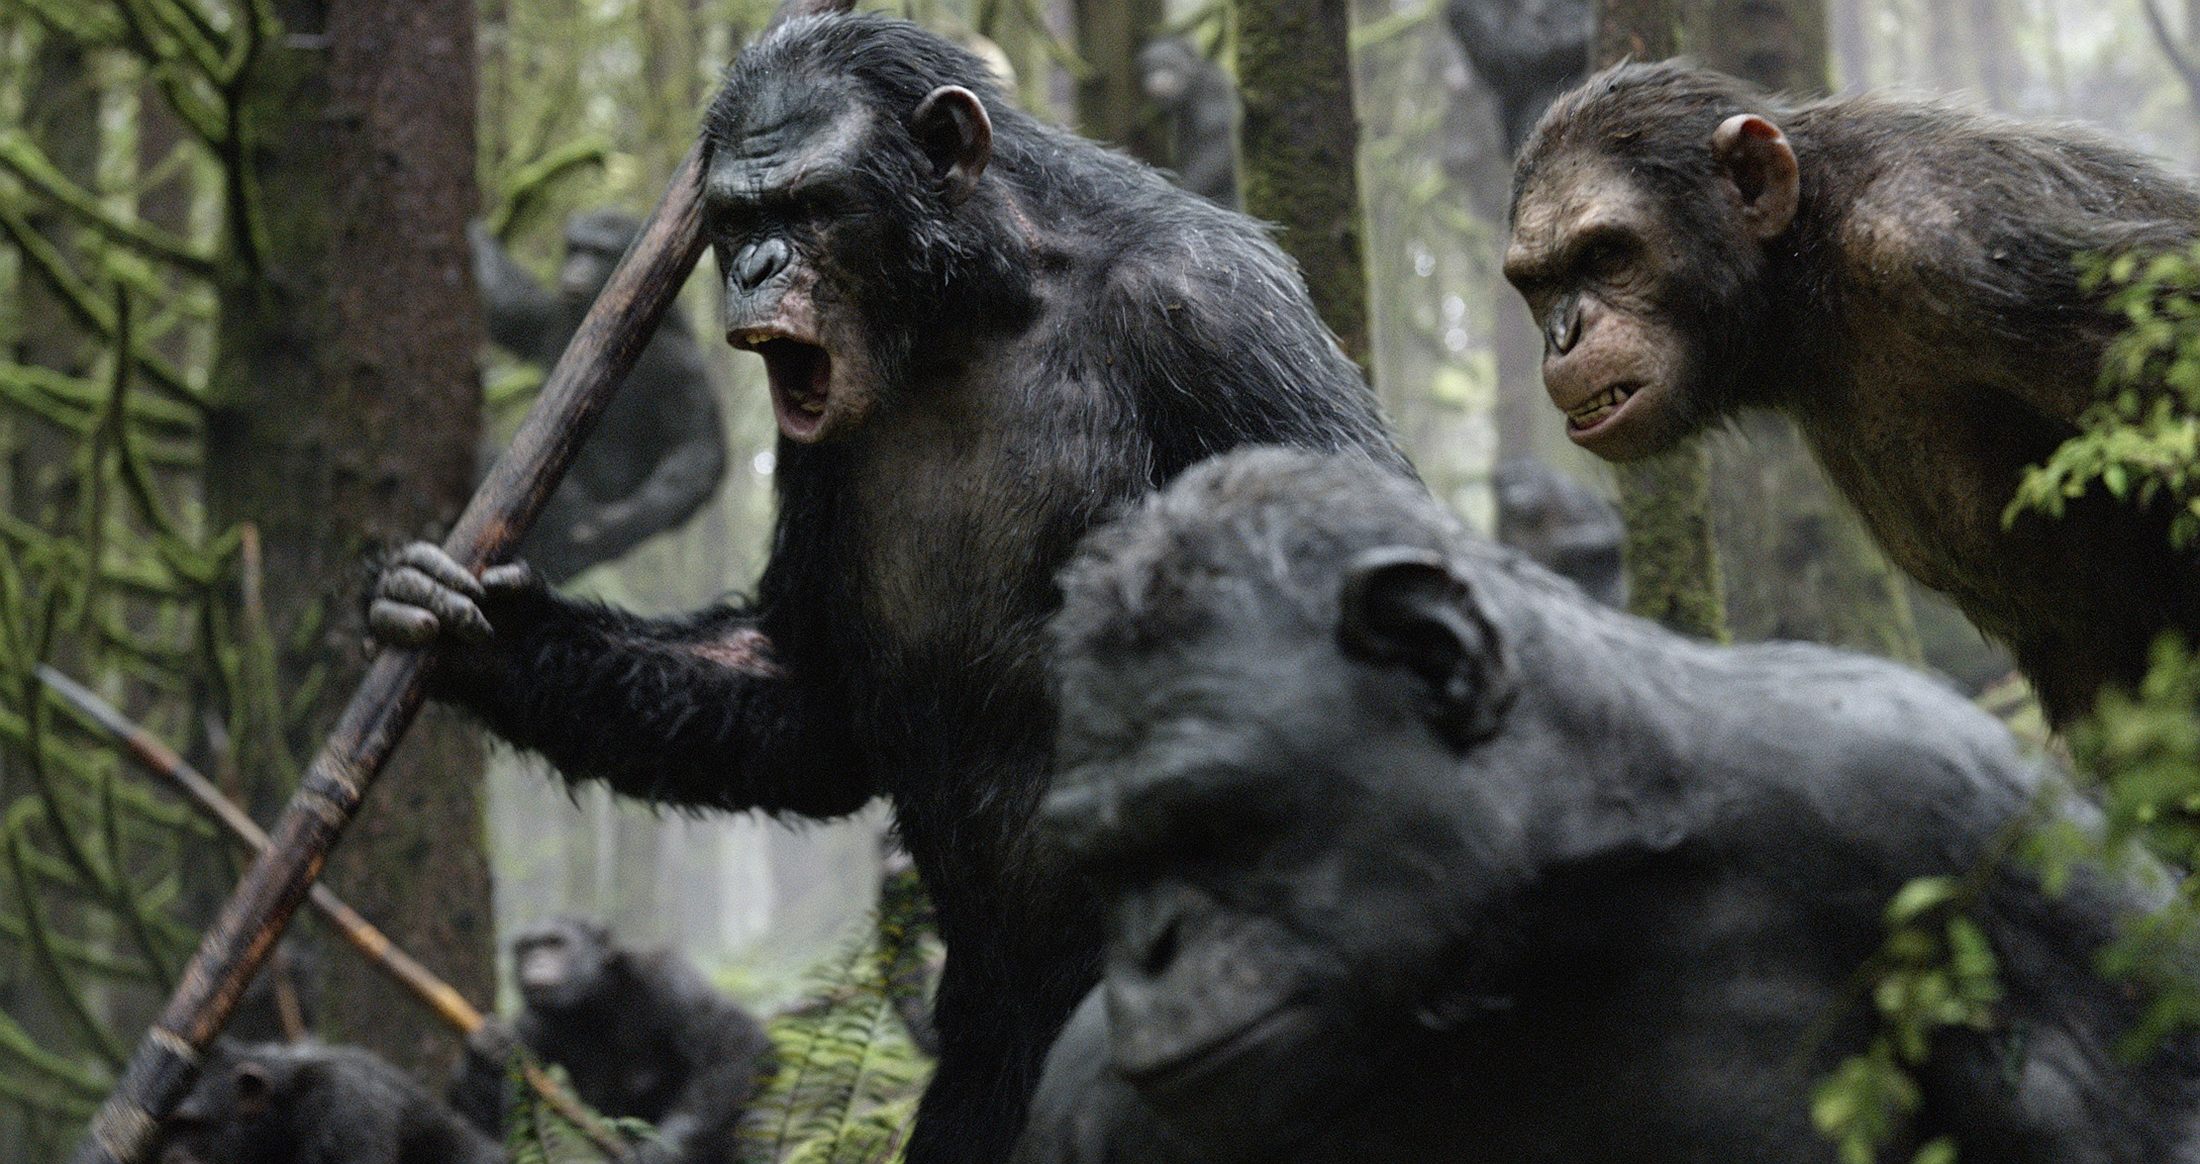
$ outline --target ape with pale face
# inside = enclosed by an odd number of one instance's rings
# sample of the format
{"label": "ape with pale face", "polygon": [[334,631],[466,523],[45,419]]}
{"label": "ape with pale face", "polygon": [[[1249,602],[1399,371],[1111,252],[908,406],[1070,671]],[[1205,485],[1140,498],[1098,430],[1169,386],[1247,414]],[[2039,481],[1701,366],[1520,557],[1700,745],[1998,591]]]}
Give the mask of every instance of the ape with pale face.
{"label": "ape with pale face", "polygon": [[2087,710],[2101,684],[2136,680],[2161,630],[2200,631],[2200,569],[2166,540],[2171,507],[2126,505],[2097,491],[2076,500],[2060,522],[2032,512],[2001,520],[2023,472],[2077,432],[2077,420],[2095,400],[2103,345],[2122,328],[2079,283],[2079,255],[2180,249],[2200,234],[2200,193],[2144,158],[2068,128],[2026,125],[1938,104],[1867,97],[1783,106],[1726,77],[1677,63],[1617,66],[1557,101],[1530,136],[1515,171],[1511,237],[1504,268],[1545,330],[1544,383],[1578,445],[1615,462],[1655,454],[1742,408],[1772,408],[1792,416],[1829,474],[1895,562],[1927,586],[1947,592],[1981,630],[2008,645],[2058,723]]}

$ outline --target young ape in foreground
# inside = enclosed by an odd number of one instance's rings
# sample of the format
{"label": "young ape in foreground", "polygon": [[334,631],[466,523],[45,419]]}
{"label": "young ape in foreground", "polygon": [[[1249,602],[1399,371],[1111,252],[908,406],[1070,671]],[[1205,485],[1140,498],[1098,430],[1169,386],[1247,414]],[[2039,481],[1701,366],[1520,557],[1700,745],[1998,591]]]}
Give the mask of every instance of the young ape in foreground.
{"label": "young ape in foreground", "polygon": [[1720,75],[1673,62],[1608,69],[1551,107],[1516,166],[1507,273],[1546,333],[1545,383],[1578,445],[1616,462],[1657,453],[1743,407],[1773,408],[1793,416],[1826,469],[1897,563],[1927,585],[1948,592],[1984,633],[2007,642],[2057,723],[2085,711],[2102,683],[2134,681],[2162,629],[2200,630],[2200,570],[2167,543],[2168,508],[2125,506],[2093,490],[2058,521],[2028,512],[2006,530],[2001,518],[2026,466],[2044,461],[2094,400],[2102,350],[2121,325],[2079,288],[2078,256],[2185,246],[2200,233],[2200,194],[2141,157],[2071,130],[2025,125],[1930,104],[1864,97],[1783,108]]}
{"label": "young ape in foreground", "polygon": [[1206,462],[1088,543],[1064,575],[1065,603],[1054,621],[1061,721],[1058,776],[1039,816],[1043,834],[1092,877],[1108,913],[1105,979],[1056,1044],[1015,1164],[1833,1164],[1837,1147],[1812,1125],[1813,1086],[1882,1032],[1869,963],[1889,942],[1884,906],[1912,878],[1943,876],[1973,887],[1958,907],[1992,949],[2000,995],[1978,1021],[1934,1031],[1913,1110],[1892,1112],[1880,1160],[1909,1161],[1928,1139],[1954,1137],[1960,1161],[1999,1164],[2187,1164],[2200,1157],[2200,1034],[2178,1029],[2136,1061],[2117,1046],[2147,1012],[2141,983],[2100,977],[2095,958],[2122,921],[2165,900],[2167,879],[2140,860],[2049,894],[2010,853],[2013,827],[2057,796],[1997,720],[1902,665],[1801,643],[1714,647],[1598,605],[1519,556],[1471,536],[1422,488],[1347,461],[1286,450],[1246,450]]}
{"label": "young ape in foreground", "polygon": [[1047,1043],[1098,973],[1098,925],[1089,896],[1032,847],[1030,821],[1049,773],[1053,723],[1040,630],[1058,600],[1053,574],[1094,520],[1214,452],[1248,442],[1347,450],[1406,473],[1356,369],[1324,330],[1292,266],[1256,223],[1172,186],[1155,171],[1030,118],[1002,99],[979,60],[904,21],[858,16],[790,20],[742,54],[708,116],[704,221],[725,286],[728,340],[763,357],[779,427],[777,533],[756,601],[656,621],[565,599],[500,566],[478,582],[429,545],[410,546],[380,580],[370,620],[385,641],[440,644],[435,691],[472,709],[508,741],[543,752],[564,774],[663,802],[819,816],[844,815],[883,793],[934,902],[948,955],[934,1002],[941,1057],[908,1146],[909,1164],[991,1164],[1011,1146]]}

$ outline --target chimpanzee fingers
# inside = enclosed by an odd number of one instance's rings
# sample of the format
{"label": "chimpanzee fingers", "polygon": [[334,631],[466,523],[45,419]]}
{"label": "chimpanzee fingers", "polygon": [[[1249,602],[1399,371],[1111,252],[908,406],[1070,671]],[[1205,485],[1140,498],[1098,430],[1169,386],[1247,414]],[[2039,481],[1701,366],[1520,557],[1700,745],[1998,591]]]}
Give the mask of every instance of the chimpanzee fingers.
{"label": "chimpanzee fingers", "polygon": [[435,640],[442,626],[435,615],[419,606],[378,598],[371,603],[368,613],[368,623],[374,637],[370,641],[403,646],[423,646]]}
{"label": "chimpanzee fingers", "polygon": [[466,1036],[465,1043],[468,1054],[500,1066],[509,1062],[516,1050],[517,1040],[511,1028],[499,1019],[488,1016],[481,1026]]}
{"label": "chimpanzee fingers", "polygon": [[[385,570],[377,585],[375,602],[370,608],[370,625],[381,631],[374,619],[375,613],[389,607],[408,606],[424,610],[437,625],[468,641],[483,642],[493,636],[490,624],[472,598],[424,572],[407,564]],[[390,622],[408,632],[417,629],[417,620],[396,617],[393,613]],[[434,637],[435,627],[429,627],[429,637]]]}
{"label": "chimpanzee fingers", "polygon": [[473,574],[453,559],[438,545],[425,541],[415,541],[403,547],[392,562],[392,567],[409,566],[447,587],[471,598],[479,599],[483,594],[482,585]]}
{"label": "chimpanzee fingers", "polygon": [[481,586],[490,591],[526,589],[536,585],[535,577],[530,566],[523,561],[515,561],[507,564],[491,567],[485,570],[480,577]]}

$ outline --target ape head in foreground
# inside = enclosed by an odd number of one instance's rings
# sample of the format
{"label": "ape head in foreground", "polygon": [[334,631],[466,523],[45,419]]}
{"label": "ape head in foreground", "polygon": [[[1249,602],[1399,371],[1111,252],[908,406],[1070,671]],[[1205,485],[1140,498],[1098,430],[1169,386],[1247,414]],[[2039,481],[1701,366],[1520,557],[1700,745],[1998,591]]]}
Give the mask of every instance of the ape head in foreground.
{"label": "ape head in foreground", "polygon": [[159,1164],[504,1164],[504,1150],[441,1104],[409,1076],[363,1048],[306,1042],[249,1044],[225,1039],[218,1041],[193,1086],[166,1121]]}
{"label": "ape head in foreground", "polygon": [[[1522,557],[1471,538],[1423,491],[1353,460],[1260,449],[1207,462],[1122,522],[1093,536],[1065,575],[1065,606],[1053,622],[1061,701],[1058,777],[1040,817],[1046,836],[1093,880],[1108,919],[1105,979],[1054,1048],[1019,1158],[1029,1163],[1182,1161],[1832,1161],[1835,1150],[1810,1121],[1812,1085],[1879,1029],[1859,971],[1885,940],[1882,908],[1913,877],[1963,874],[1999,853],[2005,830],[2044,790],[1999,723],[1926,678],[1886,662],[1808,645],[1710,647],[1594,604]],[[2117,917],[2148,902],[2139,888],[2091,883],[2049,898],[2018,870],[1995,868],[1971,915],[1995,947],[2005,992],[1990,1029],[1943,1032],[1919,1075],[1924,1101],[1884,1159],[1946,1133],[1968,1160],[2059,1162],[2185,1160],[2200,1081],[2190,1035],[2133,1064],[2111,1050],[2144,1001],[2091,968]]]}
{"label": "ape head in foreground", "polygon": [[2200,632],[2200,571],[2167,544],[2168,506],[2126,506],[2097,492],[2075,501],[2062,521],[2024,513],[2006,530],[2001,519],[2026,466],[2045,460],[2095,400],[2103,346],[2121,327],[2080,284],[2079,257],[2184,247],[2200,232],[2200,193],[2143,157],[2066,128],[2026,125],[1933,103],[1862,97],[1785,107],[1717,74],[1671,62],[1611,68],[1552,105],[1523,149],[1514,177],[1513,228],[1504,268],[1545,330],[1544,382],[1577,444],[1611,461],[1651,456],[1744,407],[1772,408],[1793,416],[1827,471],[1897,563],[1924,584],[1949,593],[1981,631],[2008,644],[2058,723],[2086,710],[2102,683],[2134,681],[2162,629]]}

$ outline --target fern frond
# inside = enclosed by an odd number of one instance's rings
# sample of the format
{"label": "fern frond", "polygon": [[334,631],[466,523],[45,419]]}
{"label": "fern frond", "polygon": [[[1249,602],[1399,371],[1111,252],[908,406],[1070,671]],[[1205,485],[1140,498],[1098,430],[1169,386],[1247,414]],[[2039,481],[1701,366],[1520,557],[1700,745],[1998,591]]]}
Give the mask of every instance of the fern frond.
{"label": "fern frond", "polygon": [[744,1158],[754,1164],[884,1164],[897,1159],[917,1101],[932,1068],[929,1060],[909,1041],[872,942],[857,944],[814,971],[810,1000],[772,1019],[766,1026],[778,1051],[778,1072],[746,1113],[742,1133]]}

